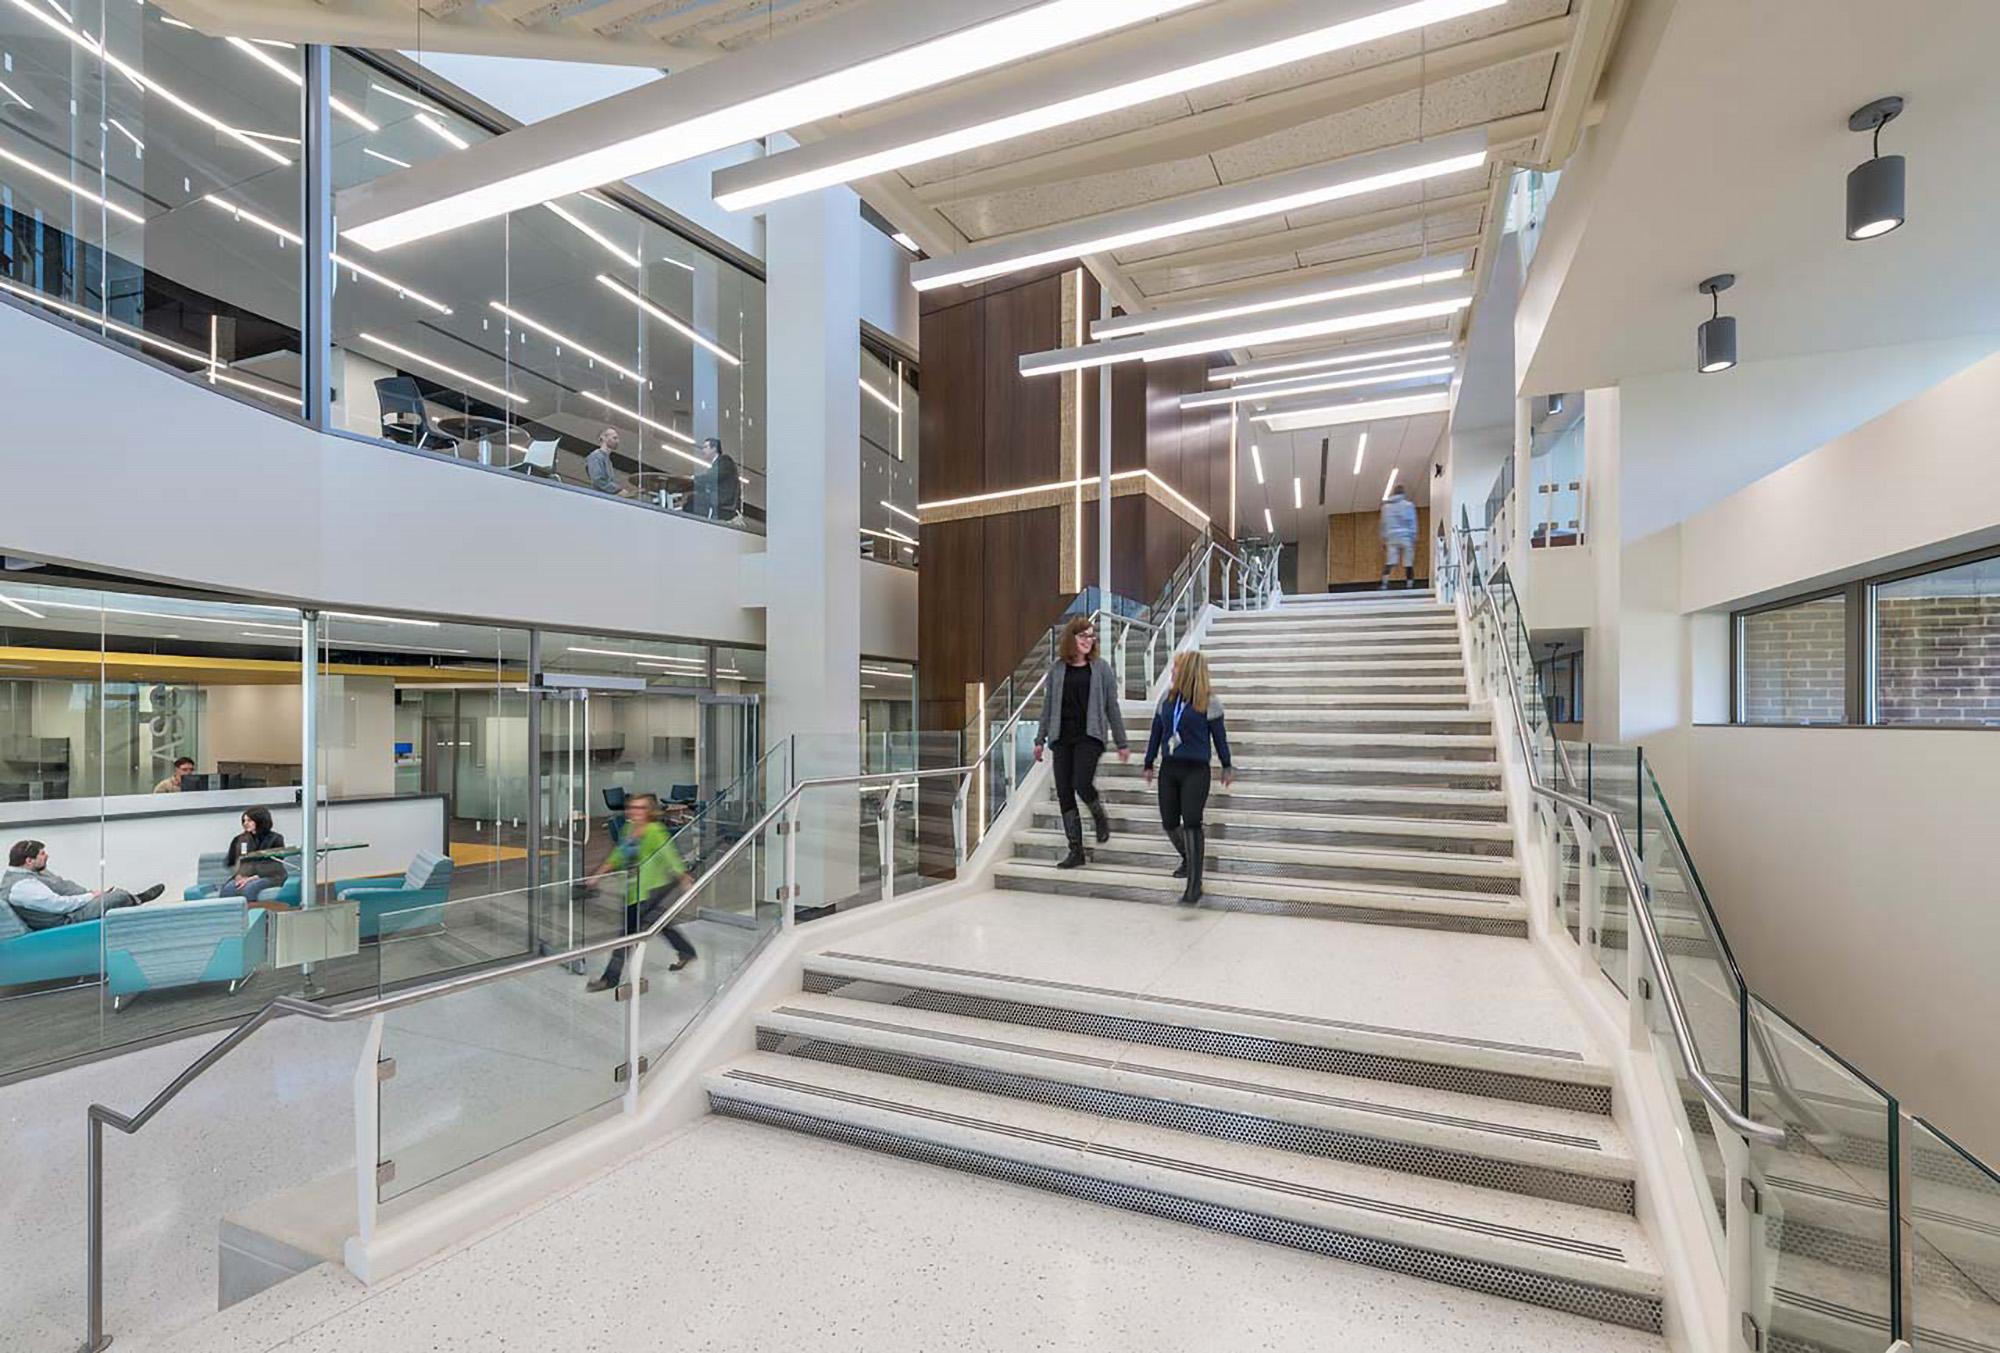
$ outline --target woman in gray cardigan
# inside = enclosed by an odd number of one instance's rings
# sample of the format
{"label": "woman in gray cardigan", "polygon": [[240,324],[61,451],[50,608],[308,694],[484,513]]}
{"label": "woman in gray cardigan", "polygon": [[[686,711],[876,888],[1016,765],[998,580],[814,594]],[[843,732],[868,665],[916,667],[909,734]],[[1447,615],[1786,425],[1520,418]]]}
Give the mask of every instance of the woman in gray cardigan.
{"label": "woman in gray cardigan", "polygon": [[1048,677],[1034,758],[1041,761],[1046,743],[1054,746],[1054,775],[1069,852],[1057,867],[1070,870],[1085,863],[1078,799],[1090,808],[1099,844],[1109,840],[1111,827],[1094,782],[1095,770],[1106,745],[1107,734],[1116,741],[1120,761],[1129,759],[1130,749],[1114,675],[1108,663],[1096,655],[1097,633],[1091,616],[1072,616],[1059,639],[1058,655]]}

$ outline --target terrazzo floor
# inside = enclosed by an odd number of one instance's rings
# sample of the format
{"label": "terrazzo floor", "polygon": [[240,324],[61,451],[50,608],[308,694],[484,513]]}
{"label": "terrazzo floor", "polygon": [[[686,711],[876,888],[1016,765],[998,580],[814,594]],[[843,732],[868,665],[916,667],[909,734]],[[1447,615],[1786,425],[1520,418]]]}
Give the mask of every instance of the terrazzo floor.
{"label": "terrazzo floor", "polygon": [[1663,1353],[1663,1340],[1570,1316],[887,1157],[740,1121],[708,1118],[624,1165],[406,1274],[368,1290],[331,1267],[274,1290],[189,1332],[162,1353],[358,1353],[516,1349],[621,1353],[662,1350],[934,1353],[938,1350],[1200,1353],[1341,1349],[1342,1353]]}

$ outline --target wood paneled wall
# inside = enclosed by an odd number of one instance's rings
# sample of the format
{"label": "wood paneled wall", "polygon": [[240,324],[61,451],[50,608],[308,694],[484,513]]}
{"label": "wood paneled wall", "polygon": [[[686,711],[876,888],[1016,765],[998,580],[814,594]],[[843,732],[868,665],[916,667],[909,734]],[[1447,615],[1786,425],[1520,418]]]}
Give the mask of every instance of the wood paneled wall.
{"label": "wood paneled wall", "polygon": [[[921,497],[925,502],[1048,483],[1061,479],[1061,378],[1023,378],[1018,369],[1019,355],[1060,346],[1064,267],[924,296],[920,332],[923,390],[919,424]],[[1059,589],[1061,538],[1061,510],[1049,508],[923,526],[919,586],[919,714],[923,729],[956,729],[964,723],[966,685],[1001,681],[1073,597]],[[1118,367],[1113,380],[1113,470],[1149,468],[1229,531],[1230,421],[1226,410],[1180,411],[1180,396],[1209,388],[1205,357]],[[1113,500],[1112,591],[1149,602],[1197,535],[1194,527],[1156,501],[1134,495]],[[1081,467],[1085,475],[1097,472],[1098,378],[1089,372],[1082,382]],[[1097,504],[1090,500],[1083,512],[1084,585],[1097,581]],[[1098,287],[1086,277],[1084,312],[1097,313]]]}
{"label": "wood paneled wall", "polygon": [[[1308,580],[1300,579],[1300,591],[1343,590],[1363,584],[1372,586],[1379,582],[1386,557],[1380,536],[1380,512],[1332,514],[1328,519],[1327,578],[1316,587]],[[1430,571],[1430,509],[1426,506],[1418,508],[1418,525],[1416,570],[1418,578],[1427,578]]]}

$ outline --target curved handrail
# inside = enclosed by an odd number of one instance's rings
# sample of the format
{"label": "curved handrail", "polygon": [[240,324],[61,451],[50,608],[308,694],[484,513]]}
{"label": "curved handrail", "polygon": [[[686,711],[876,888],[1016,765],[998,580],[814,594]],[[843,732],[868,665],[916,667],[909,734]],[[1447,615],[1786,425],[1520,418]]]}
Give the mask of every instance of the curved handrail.
{"label": "curved handrail", "polygon": [[[1526,716],[1521,704],[1519,680],[1509,645],[1503,640],[1497,646],[1505,673],[1504,685],[1514,714],[1516,732],[1523,745],[1523,762],[1531,790],[1540,797],[1605,825],[1618,866],[1634,904],[1630,911],[1659,980],[1659,990],[1676,1045],[1702,1099],[1719,1118],[1740,1135],[1774,1146],[1786,1142],[1787,1129],[1742,1114],[1707,1073],[1661,940],[1645,902],[1646,894],[1639,865],[1616,817],[1604,807],[1542,783],[1532,748],[1526,744]],[[1478,604],[1489,611],[1496,626],[1504,630],[1504,618],[1476,567],[1463,570]]]}

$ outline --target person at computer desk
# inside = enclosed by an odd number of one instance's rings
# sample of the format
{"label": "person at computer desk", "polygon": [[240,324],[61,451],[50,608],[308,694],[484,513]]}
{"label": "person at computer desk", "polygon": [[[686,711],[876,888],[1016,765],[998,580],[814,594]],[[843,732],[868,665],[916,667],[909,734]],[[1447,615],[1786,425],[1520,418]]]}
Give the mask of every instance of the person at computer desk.
{"label": "person at computer desk", "polygon": [[614,496],[630,496],[628,489],[619,482],[614,470],[612,456],[620,448],[620,434],[617,428],[607,426],[601,430],[597,447],[585,457],[585,469],[591,485],[599,491]]}
{"label": "person at computer desk", "polygon": [[156,794],[181,792],[181,777],[195,773],[196,764],[192,758],[182,757],[173,762],[172,774],[158,782],[151,791]]}
{"label": "person at computer desk", "polygon": [[708,437],[701,442],[701,451],[710,457],[710,464],[694,477],[694,490],[689,509],[692,514],[720,521],[732,521],[739,515],[741,500],[740,474],[737,462],[727,454],[718,438]]}

